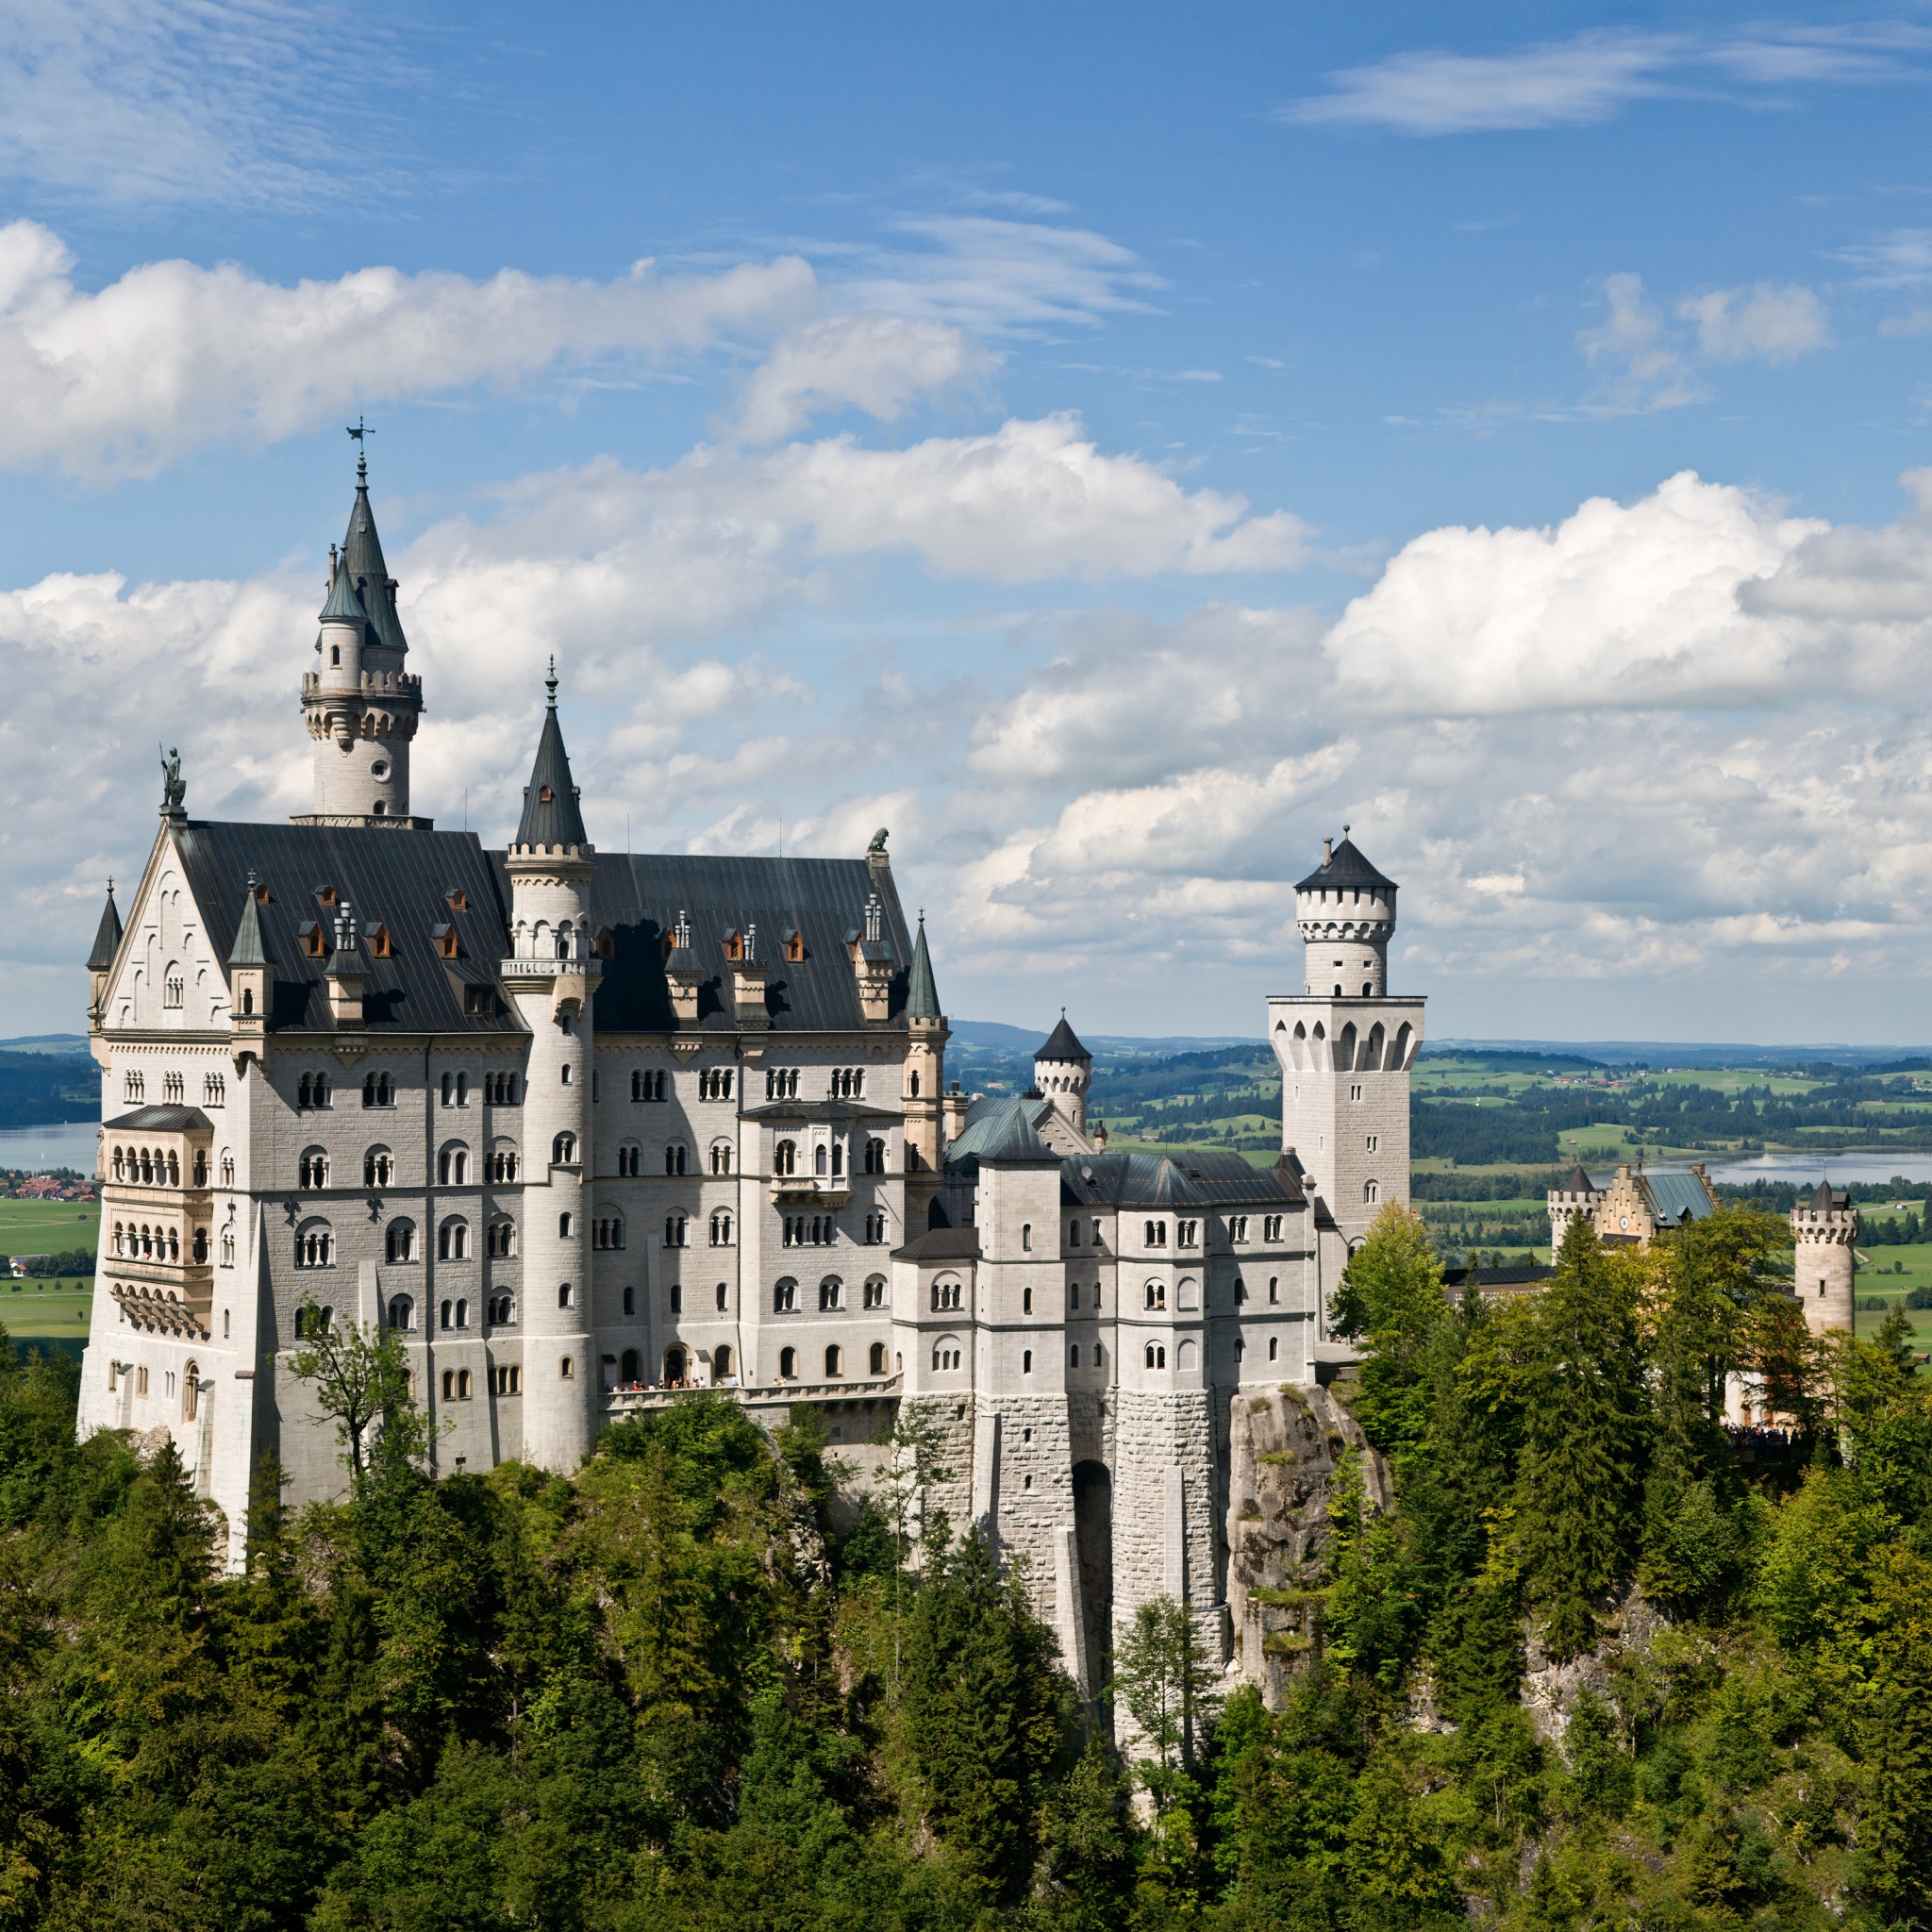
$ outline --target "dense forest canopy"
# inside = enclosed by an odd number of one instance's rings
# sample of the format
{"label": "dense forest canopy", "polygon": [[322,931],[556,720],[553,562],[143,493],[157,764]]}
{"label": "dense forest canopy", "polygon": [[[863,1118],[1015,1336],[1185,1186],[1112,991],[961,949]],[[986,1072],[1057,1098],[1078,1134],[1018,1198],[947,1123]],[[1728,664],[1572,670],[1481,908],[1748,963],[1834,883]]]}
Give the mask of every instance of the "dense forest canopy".
{"label": "dense forest canopy", "polygon": [[[214,1524],[170,1449],[109,1433],[75,1444],[72,1374],[61,1360],[0,1353],[0,1926],[201,1928],[766,1927],[1209,1927],[1391,1932],[1408,1927],[1884,1928],[1923,1919],[1932,1893],[1932,1401],[1893,1322],[1870,1340],[1811,1340],[1774,1267],[1789,1236],[1774,1217],[1731,1207],[1641,1256],[1606,1253],[1574,1228],[1549,1289],[1497,1306],[1449,1302],[1422,1223],[1391,1208],[1352,1264],[1334,1314],[1370,1346],[1349,1402],[1391,1477],[1394,1507],[1377,1514],[1360,1463],[1344,1460],[1316,1557],[1318,1632],[1278,1713],[1210,1667],[1192,1622],[1158,1602],[1120,1634],[1111,1676],[1118,1754],[1069,1682],[1020,1577],[913,1506],[935,1440],[913,1408],[899,1419],[901,1479],[835,1530],[836,1465],[815,1410],[768,1439],[728,1399],[696,1394],[612,1428],[574,1478],[512,1466],[431,1482],[406,1384],[370,1363],[357,1473],[341,1503],[286,1511],[274,1462],[262,1465],[245,1574],[222,1575]],[[1724,1424],[1725,1377],[1739,1370],[1764,1381],[1789,1429],[1740,1432]]]}

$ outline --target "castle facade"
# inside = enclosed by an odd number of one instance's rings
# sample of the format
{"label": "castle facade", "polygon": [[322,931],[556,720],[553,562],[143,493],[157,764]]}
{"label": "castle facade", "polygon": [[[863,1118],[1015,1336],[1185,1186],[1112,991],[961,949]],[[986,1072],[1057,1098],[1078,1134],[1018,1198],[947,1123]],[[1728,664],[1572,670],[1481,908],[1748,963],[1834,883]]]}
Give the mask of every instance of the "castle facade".
{"label": "castle facade", "polygon": [[361,469],[301,694],[314,761],[313,810],[284,825],[192,819],[177,770],[167,772],[158,834],[124,920],[110,891],[90,962],[90,1038],[103,1075],[101,1249],[78,1425],[166,1433],[229,1526],[229,1562],[242,1562],[250,1484],[265,1451],[278,1455],[296,1502],[341,1491],[337,1433],[289,1363],[308,1331],[355,1324],[402,1344],[442,1474],[516,1458],[567,1473],[612,1421],[704,1386],[771,1422],[811,1401],[844,1445],[874,1443],[908,1401],[939,1424],[948,1477],[927,1500],[1019,1556],[1076,1676],[1096,1690],[1115,1629],[1153,1594],[1184,1598],[1221,1656],[1229,1655],[1230,1407],[1241,1395],[1315,1384],[1325,1298],[1381,1202],[1407,1197],[1408,1072],[1423,1038],[1423,1002],[1386,990],[1396,891],[1346,838],[1297,889],[1304,990],[1268,1002],[1268,1036],[1284,1070],[1283,1153],[1265,1169],[1231,1154],[1110,1154],[1086,1128],[1091,1058],[1063,1017],[1021,1099],[975,1100],[946,1080],[947,1029],[923,924],[907,923],[882,835],[852,859],[608,855],[589,841],[551,680],[515,840],[499,852],[415,812],[408,757],[423,708]]}

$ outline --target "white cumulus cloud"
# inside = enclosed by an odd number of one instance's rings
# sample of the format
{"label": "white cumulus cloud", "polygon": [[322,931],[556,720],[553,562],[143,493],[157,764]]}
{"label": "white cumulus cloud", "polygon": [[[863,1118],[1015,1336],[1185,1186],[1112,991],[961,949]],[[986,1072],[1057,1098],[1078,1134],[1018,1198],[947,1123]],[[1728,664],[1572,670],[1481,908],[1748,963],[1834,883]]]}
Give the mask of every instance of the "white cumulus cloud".
{"label": "white cumulus cloud", "polygon": [[235,438],[270,440],[314,426],[362,402],[459,390],[476,383],[517,385],[560,362],[648,357],[700,348],[729,330],[767,330],[809,310],[817,296],[811,268],[795,257],[705,275],[662,276],[646,261],[613,282],[531,276],[508,269],[483,281],[447,273],[366,268],[329,281],[277,285],[229,264],[209,270],[180,259],[142,265],[94,293],[75,287],[71,253],[47,227],[22,220],[0,228],[0,463],[22,469],[47,465],[91,479],[154,474],[192,447]]}
{"label": "white cumulus cloud", "polygon": [[1799,284],[1780,285],[1759,282],[1752,287],[1710,291],[1682,303],[1678,314],[1697,325],[1701,353],[1710,358],[1724,360],[1757,358],[1771,362],[1785,362],[1829,342],[1824,307],[1815,291]]}

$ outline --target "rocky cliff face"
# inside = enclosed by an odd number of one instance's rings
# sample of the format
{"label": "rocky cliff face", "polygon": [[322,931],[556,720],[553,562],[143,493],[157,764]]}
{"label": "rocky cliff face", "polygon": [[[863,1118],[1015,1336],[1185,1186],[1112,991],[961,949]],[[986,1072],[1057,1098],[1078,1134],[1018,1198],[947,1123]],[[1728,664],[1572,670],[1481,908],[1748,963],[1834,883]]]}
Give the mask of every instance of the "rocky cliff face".
{"label": "rocky cliff face", "polygon": [[1353,1419],[1325,1388],[1288,1385],[1265,1394],[1237,1393],[1231,1406],[1227,1591],[1234,1638],[1234,1669],[1241,1679],[1260,1686],[1267,1707],[1280,1709],[1288,1680],[1316,1644],[1316,1600],[1332,1527],[1328,1516],[1341,1459],[1351,1448],[1359,1454],[1369,1499],[1386,1510],[1391,1500],[1387,1468]]}

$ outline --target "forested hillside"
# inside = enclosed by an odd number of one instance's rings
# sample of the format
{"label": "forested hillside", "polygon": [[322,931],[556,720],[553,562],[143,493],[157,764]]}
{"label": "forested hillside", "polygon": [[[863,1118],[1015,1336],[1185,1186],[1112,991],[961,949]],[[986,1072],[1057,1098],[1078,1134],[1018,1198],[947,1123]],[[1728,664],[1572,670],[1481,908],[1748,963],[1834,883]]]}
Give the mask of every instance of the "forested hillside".
{"label": "forested hillside", "polygon": [[[809,1409],[771,1442],[728,1402],[697,1394],[613,1429],[574,1480],[512,1466],[431,1483],[420,1472],[425,1431],[381,1362],[371,1385],[392,1405],[345,1503],[286,1513],[270,1466],[246,1576],[217,1578],[216,1532],[173,1457],[112,1435],[74,1446],[68,1371],[39,1357],[0,1366],[0,1925],[72,1928],[585,1928],[1295,1927],[1340,1932],[1461,1926],[1892,1927],[1926,1913],[1932,1860],[1932,1403],[1896,1335],[1815,1347],[1773,1271],[1786,1233],[1774,1218],[1730,1208],[1643,1257],[1571,1243],[1549,1291],[1495,1307],[1448,1304],[1419,1221],[1391,1208],[1352,1268],[1336,1314],[1374,1345],[1351,1405],[1393,1474],[1394,1510],[1373,1515],[1346,1461],[1299,1602],[1315,1611],[1284,1711],[1206,1674],[1187,1622],[1156,1605],[1120,1645],[1115,1699],[1150,1743],[1123,1763],[1058,1671],[1052,1638],[977,1539],[909,1549],[897,1537],[930,1443],[902,1417],[907,1483],[838,1536],[827,1509],[840,1473]],[[1745,1361],[1772,1376],[1794,1432],[1739,1438],[1721,1423],[1722,1375]]]}

